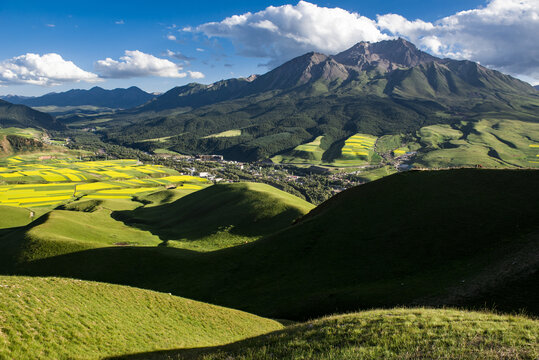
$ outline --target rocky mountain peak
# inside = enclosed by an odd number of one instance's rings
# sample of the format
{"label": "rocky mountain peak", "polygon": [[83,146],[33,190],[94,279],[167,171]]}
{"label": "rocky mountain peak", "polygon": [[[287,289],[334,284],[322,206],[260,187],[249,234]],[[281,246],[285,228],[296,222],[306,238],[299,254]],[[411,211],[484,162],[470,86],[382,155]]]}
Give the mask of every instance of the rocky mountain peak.
{"label": "rocky mountain peak", "polygon": [[363,42],[358,43],[349,49],[331,57],[341,64],[354,68],[359,71],[378,69],[382,71],[391,71],[400,68],[407,68],[430,62],[441,61],[441,60],[420,50],[413,44],[401,38],[394,40],[388,40],[375,43]]}

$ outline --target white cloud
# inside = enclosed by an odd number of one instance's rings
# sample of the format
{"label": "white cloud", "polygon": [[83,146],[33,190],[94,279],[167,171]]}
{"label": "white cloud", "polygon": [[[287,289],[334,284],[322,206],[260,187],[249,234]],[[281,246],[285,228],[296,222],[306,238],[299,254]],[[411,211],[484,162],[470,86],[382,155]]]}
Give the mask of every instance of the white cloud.
{"label": "white cloud", "polygon": [[125,55],[119,59],[119,61],[108,58],[104,60],[98,60],[95,65],[96,70],[103,78],[127,78],[153,76],[173,78],[182,78],[187,76],[186,72],[181,72],[182,67],[168,60],[155,57],[137,50],[133,51],[126,50]]}
{"label": "white cloud", "polygon": [[391,14],[378,17],[378,24],[380,28],[392,34],[406,37],[421,47],[437,55],[472,60],[480,63],[523,78],[532,78],[539,81],[539,43],[536,38],[539,31],[539,0],[491,0],[485,7],[459,12],[455,14],[441,19],[433,23],[426,23],[420,20],[410,21],[398,15]]}
{"label": "white cloud", "polygon": [[169,35],[171,34],[167,35],[167,39],[172,41],[176,41],[176,37],[173,35]]}
{"label": "white cloud", "polygon": [[115,20],[115,24],[120,25],[126,24],[125,23],[123,19],[120,20],[116,21]]}
{"label": "white cloud", "polygon": [[91,82],[95,82],[100,81],[99,77],[93,73],[85,71],[76,66],[73,62],[65,60],[58,54],[54,53],[50,53],[42,55],[30,53],[12,58],[0,62],[0,84],[23,84],[46,85],[46,86],[57,85],[68,82],[78,82],[82,81]]}
{"label": "white cloud", "polygon": [[369,41],[374,42],[399,36],[407,38],[421,48],[438,56],[472,60],[491,67],[526,79],[532,78],[539,82],[539,42],[536,37],[539,32],[539,0],[488,0],[485,6],[470,10],[462,11],[434,22],[430,22],[419,19],[410,20],[398,14],[381,15],[374,20],[340,8],[326,8],[302,0],[297,5],[271,6],[259,12],[234,15],[219,22],[206,23],[195,28],[187,27],[181,30],[192,32],[200,32],[209,37],[220,37],[230,39],[240,55],[270,59],[270,65],[278,65],[294,57],[309,51],[317,51],[329,54],[334,54],[346,49],[360,41]]}
{"label": "white cloud", "polygon": [[192,79],[201,79],[205,77],[205,76],[202,72],[194,71],[188,71],[189,75]]}
{"label": "white cloud", "polygon": [[200,52],[204,52],[206,50],[202,48],[196,48],[196,51]]}
{"label": "white cloud", "polygon": [[45,24],[45,26],[53,28],[57,25],[54,24]]}
{"label": "white cloud", "polygon": [[187,63],[191,60],[194,60],[194,58],[185,55],[180,52],[175,52],[168,49],[162,54],[162,56],[166,56],[170,58],[173,58],[184,61],[186,63]]}
{"label": "white cloud", "polygon": [[432,30],[435,26],[429,22],[425,22],[419,19],[414,21],[410,21],[400,15],[396,14],[387,14],[382,16],[378,16],[378,20],[377,24],[379,28],[387,30],[391,33],[396,34],[415,34],[423,32]]}
{"label": "white cloud", "polygon": [[212,22],[198,26],[196,30],[203,33],[209,37],[224,37],[230,39],[242,55],[269,58],[274,66],[293,57],[312,50],[328,53],[335,53],[346,49],[360,41],[378,41],[389,38],[378,29],[375,21],[356,13],[352,13],[340,8],[332,8],[320,7],[305,1],[300,1],[297,5],[271,6],[257,13],[247,13],[229,17],[220,22]]}

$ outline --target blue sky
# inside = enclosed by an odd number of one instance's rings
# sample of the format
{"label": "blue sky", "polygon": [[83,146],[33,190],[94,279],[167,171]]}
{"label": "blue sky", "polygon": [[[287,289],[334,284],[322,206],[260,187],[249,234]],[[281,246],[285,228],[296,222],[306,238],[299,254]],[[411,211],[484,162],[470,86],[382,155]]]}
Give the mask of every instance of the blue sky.
{"label": "blue sky", "polygon": [[[343,50],[351,44],[365,39],[373,41],[399,36],[407,37],[424,50],[442,56],[471,59],[534,83],[539,82],[538,59],[539,48],[534,39],[537,27],[538,0],[448,1],[388,0],[384,1],[368,0],[316,1],[300,4],[296,1],[180,1],[20,1],[1,0],[0,8],[0,94],[38,95],[53,91],[64,91],[71,88],[89,88],[96,85],[106,88],[138,86],[147,91],[162,91],[194,81],[209,83],[222,79],[266,72],[270,68],[292,57],[311,50],[331,53]],[[219,23],[228,17],[249,13],[242,23]],[[510,54],[521,51],[526,52],[520,64],[513,63]],[[446,28],[456,20],[459,24],[458,30]],[[266,11],[269,6],[278,7],[276,11]],[[56,57],[40,58],[46,54],[56,54]],[[459,15],[464,9],[473,11]],[[39,55],[31,59],[27,53]],[[126,55],[125,50],[138,52]],[[378,17],[387,14],[397,14],[393,16]],[[298,13],[302,20],[295,20]]]}

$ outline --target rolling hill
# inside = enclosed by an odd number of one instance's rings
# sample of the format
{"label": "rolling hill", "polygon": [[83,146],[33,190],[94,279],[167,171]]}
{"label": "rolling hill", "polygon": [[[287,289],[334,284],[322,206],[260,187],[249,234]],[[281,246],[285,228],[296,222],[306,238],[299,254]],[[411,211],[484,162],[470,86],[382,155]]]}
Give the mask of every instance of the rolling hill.
{"label": "rolling hill", "polygon": [[0,358],[33,359],[37,358],[64,359],[97,359],[109,356],[169,349],[220,345],[281,329],[282,325],[274,321],[238,311],[155,292],[122,286],[68,279],[52,278],[34,278],[11,276],[0,276],[0,328]]}
{"label": "rolling hill", "polygon": [[[216,185],[185,196],[166,190],[142,197],[136,201],[126,200],[79,200],[51,211],[30,223],[28,211],[22,208],[16,214],[7,207],[1,207],[5,212],[5,234],[0,242],[0,270],[13,261],[31,262],[86,250],[115,246],[166,247],[181,248],[205,252],[239,245],[254,241],[288,226],[315,207],[310,203],[265,184],[240,183]],[[157,200],[157,204],[151,203],[150,199]]]}
{"label": "rolling hill", "polygon": [[[536,190],[538,172],[531,170],[497,170],[463,169],[443,171],[419,171],[396,174],[343,192],[317,207],[294,224],[250,244],[204,253],[168,247],[106,247],[47,257],[25,263],[24,253],[16,252],[4,264],[19,260],[16,265],[5,268],[3,272],[39,275],[57,275],[138,286],[236,308],[269,317],[303,319],[325,314],[376,307],[417,304],[423,305],[496,306],[503,310],[513,311],[523,309],[535,314],[539,313],[536,301],[539,262],[537,244],[538,230],[536,208],[539,198]],[[4,257],[20,245],[20,240],[9,234],[0,239]],[[147,227],[146,231],[153,231],[158,235],[164,230]],[[166,206],[172,207],[195,193]],[[211,208],[210,196],[206,207]],[[151,210],[160,212],[158,205]]]}
{"label": "rolling hill", "polygon": [[[338,157],[346,139],[358,133],[379,137],[386,135],[414,136],[423,127],[441,124],[458,127],[471,126],[476,122],[490,117],[538,123],[539,95],[533,87],[526,83],[473,62],[437,58],[421,51],[404,39],[360,44],[334,56],[317,53],[309,53],[291,60],[263,75],[244,78],[224,80],[210,85],[192,84],[174,88],[143,106],[102,117],[100,136],[124,145],[150,150],[165,148],[185,154],[218,153],[230,159],[249,161],[269,158],[281,155],[289,157],[296,147],[309,144],[322,136],[320,161],[330,164]],[[234,130],[235,136],[211,136]],[[459,144],[459,148],[466,150],[466,146]]]}
{"label": "rolling hill", "polygon": [[23,105],[16,105],[0,99],[0,127],[6,128],[10,127],[29,128],[35,128],[53,130],[59,130],[64,128],[64,126],[51,116],[47,114],[40,112]]}
{"label": "rolling hill", "polygon": [[419,309],[402,309],[378,310],[328,317],[290,326],[282,330],[232,344],[218,347],[156,352],[122,357],[118,359],[203,359],[207,360],[242,359],[373,359],[487,359],[491,360],[506,359],[535,359],[539,354],[539,349],[537,343],[538,321],[521,316],[512,316],[452,310]]}
{"label": "rolling hill", "polygon": [[113,216],[133,226],[140,227],[157,235],[168,245],[196,250],[208,251],[237,245],[256,240],[288,226],[315,207],[312,204],[265,184],[251,183],[239,183],[216,185],[193,193],[167,205],[137,209],[133,211],[117,212]]}

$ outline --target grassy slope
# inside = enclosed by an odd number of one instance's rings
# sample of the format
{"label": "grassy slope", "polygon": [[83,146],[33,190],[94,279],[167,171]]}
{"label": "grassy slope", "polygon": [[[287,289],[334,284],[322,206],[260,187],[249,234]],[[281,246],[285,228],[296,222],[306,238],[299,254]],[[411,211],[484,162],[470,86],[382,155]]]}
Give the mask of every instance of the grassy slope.
{"label": "grassy slope", "polygon": [[[539,294],[536,287],[529,286],[537,276],[537,219],[536,215],[538,172],[530,171],[465,169],[456,171],[410,172],[394,175],[344,192],[318,207],[299,223],[281,232],[248,245],[202,254],[162,247],[146,248],[137,247],[96,249],[19,265],[18,271],[34,274],[52,274],[135,285],[237,308],[263,315],[282,318],[306,318],[318,315],[357,309],[404,304],[477,304],[474,300],[481,299],[488,305],[502,303],[505,310],[525,308],[534,313],[539,313],[535,299]],[[496,292],[503,287],[511,291]]]}
{"label": "grassy slope", "polygon": [[5,206],[0,205],[0,229],[12,228],[13,227],[23,226],[27,224],[31,221],[30,210],[24,208]]}
{"label": "grassy slope", "polygon": [[537,167],[539,163],[537,155],[539,152],[529,146],[539,143],[539,124],[513,120],[486,118],[472,124],[460,126],[460,130],[454,129],[447,125],[437,125],[422,128],[418,133],[418,140],[424,146],[415,162],[415,166],[426,167],[468,166],[481,165],[487,167]]}
{"label": "grassy slope", "polygon": [[100,247],[119,245],[156,246],[161,243],[158,237],[148,232],[129,227],[115,220],[110,217],[111,210],[102,208],[90,213],[74,211],[55,210],[45,216],[40,224],[29,228],[25,233],[26,244],[25,255],[30,256],[27,260],[33,260],[71,252]]}
{"label": "grassy slope", "polygon": [[324,136],[317,136],[313,141],[300,145],[296,146],[292,151],[279,155],[272,157],[272,161],[276,163],[297,164],[317,164],[321,163],[323,154],[325,150],[321,146],[321,142]]}
{"label": "grassy slope", "polygon": [[378,310],[328,317],[289,327],[285,329],[229,345],[212,348],[159,352],[125,357],[129,359],[192,359],[217,360],[234,359],[238,360],[251,359],[373,359],[492,359],[536,359],[539,355],[539,321],[520,316],[503,316],[485,313],[450,310],[415,309],[393,309],[391,310]]}
{"label": "grassy slope", "polygon": [[46,358],[93,359],[129,353],[200,346],[214,346],[280,329],[281,325],[274,321],[257,317],[253,315],[156,292],[121,286],[56,278],[36,278],[0,276],[0,358],[27,359]]}
{"label": "grassy slope", "polygon": [[[4,229],[1,234],[0,246],[7,246],[7,250],[0,257],[7,263],[5,256],[14,257],[21,260],[30,261],[94,248],[120,245],[151,246],[156,246],[161,243],[160,239],[151,233],[127,226],[121,222],[113,219],[110,215],[112,211],[127,210],[133,210],[142,204],[126,199],[114,199],[112,200],[80,200],[58,208],[63,210],[53,210],[43,215],[31,224],[20,228]],[[10,207],[8,214],[15,214],[14,210],[20,209]],[[18,226],[27,225],[22,223]]]}
{"label": "grassy slope", "polygon": [[242,132],[240,129],[232,129],[234,130],[230,130],[214,134],[206,136],[206,137],[203,138],[212,138],[231,137],[240,136]]}
{"label": "grassy slope", "polygon": [[181,187],[174,189],[169,189],[155,192],[147,195],[137,196],[137,200],[145,203],[145,207],[150,207],[162,205],[178,200],[182,197],[199,190],[191,189],[184,189]]}
{"label": "grassy slope", "polygon": [[215,250],[221,248],[233,246],[258,239],[292,224],[293,221],[310,211],[315,206],[296,197],[265,184],[249,183],[216,185],[193,193],[167,205],[138,209],[131,212],[116,213],[115,217],[126,222],[150,231],[166,241],[172,246],[203,251]]}

